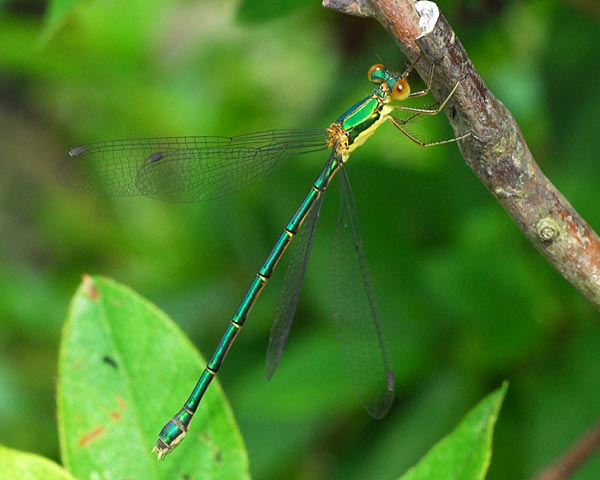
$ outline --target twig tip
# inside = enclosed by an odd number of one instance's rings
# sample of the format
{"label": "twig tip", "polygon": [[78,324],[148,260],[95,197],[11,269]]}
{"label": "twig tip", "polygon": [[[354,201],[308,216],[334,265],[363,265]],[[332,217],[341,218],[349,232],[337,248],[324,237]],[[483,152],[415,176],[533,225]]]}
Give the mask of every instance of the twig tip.
{"label": "twig tip", "polygon": [[430,34],[433,30],[439,18],[439,8],[435,2],[421,0],[415,3],[415,8],[420,17],[419,22],[419,27],[421,30],[421,34],[416,38],[421,38]]}

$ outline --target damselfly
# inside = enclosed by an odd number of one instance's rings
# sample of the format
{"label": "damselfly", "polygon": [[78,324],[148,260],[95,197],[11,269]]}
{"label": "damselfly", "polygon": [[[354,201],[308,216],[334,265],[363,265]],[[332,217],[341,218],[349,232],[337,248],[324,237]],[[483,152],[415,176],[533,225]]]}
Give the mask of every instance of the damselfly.
{"label": "damselfly", "polygon": [[[379,419],[388,412],[394,396],[394,378],[383,340],[378,310],[359,230],[355,203],[345,165],[353,151],[365,142],[387,119],[412,141],[424,147],[460,140],[469,134],[438,142],[425,143],[418,140],[403,127],[421,115],[436,115],[443,109],[458,87],[458,82],[437,108],[416,108],[397,104],[404,100],[429,94],[433,76],[432,66],[425,89],[411,93],[407,78],[416,62],[401,74],[390,73],[382,64],[373,65],[368,72],[369,80],[376,85],[372,92],[345,112],[325,130],[273,130],[231,137],[177,137],[134,139],[92,143],[72,148],[59,166],[59,177],[71,188],[78,190],[94,189],[109,195],[143,195],[169,201],[186,202],[214,199],[245,187],[257,181],[290,158],[306,153],[329,149],[330,154],[321,172],[256,275],[211,358],[184,406],[162,429],[154,449],[160,459],[173,450],[184,438],[197,407],[274,270],[294,237],[299,237],[284,278],[284,286],[271,331],[267,354],[266,375],[270,378],[278,364],[289,333],[325,192],[334,176],[339,175],[341,206],[336,228],[334,253],[333,312],[350,378],[364,407],[371,416]],[[391,114],[395,111],[409,112],[409,118],[399,119]]]}

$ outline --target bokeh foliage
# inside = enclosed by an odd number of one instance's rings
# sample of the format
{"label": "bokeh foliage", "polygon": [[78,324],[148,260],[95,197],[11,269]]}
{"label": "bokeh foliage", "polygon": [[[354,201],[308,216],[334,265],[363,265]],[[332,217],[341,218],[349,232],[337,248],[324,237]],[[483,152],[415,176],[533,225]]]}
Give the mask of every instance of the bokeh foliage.
{"label": "bokeh foliage", "polygon": [[[325,160],[319,155],[293,162],[257,186],[220,201],[193,205],[169,205],[146,199],[111,199],[82,196],[63,190],[55,181],[53,167],[69,146],[90,141],[139,136],[236,134],[268,128],[323,127],[370,90],[365,72],[376,61],[401,70],[405,61],[378,23],[323,10],[317,2],[290,2],[290,11],[280,11],[264,2],[132,0],[94,0],[52,5],[33,0],[0,2],[0,233],[3,246],[0,263],[0,444],[58,458],[54,396],[59,336],[70,299],[84,271],[116,278],[149,298],[175,318],[205,354],[210,354],[255,272]],[[597,312],[541,258],[462,162],[455,145],[420,150],[387,125],[354,155],[348,166],[398,382],[396,405],[384,421],[371,421],[351,394],[332,330],[329,293],[331,248],[338,202],[335,188],[327,195],[292,334],[273,381],[264,381],[264,353],[282,274],[276,276],[258,304],[219,375],[249,450],[251,470],[255,478],[396,478],[452,428],[481,397],[507,379],[512,384],[499,420],[489,478],[520,478],[533,475],[581,435],[600,413],[600,337]],[[594,1],[535,1],[526,3],[457,1],[440,4],[489,87],[511,109],[543,170],[592,226],[600,226],[600,174],[598,125],[600,14]],[[434,140],[451,134],[442,122],[423,122],[421,136]],[[574,478],[595,480],[600,474],[600,458],[593,458]]]}

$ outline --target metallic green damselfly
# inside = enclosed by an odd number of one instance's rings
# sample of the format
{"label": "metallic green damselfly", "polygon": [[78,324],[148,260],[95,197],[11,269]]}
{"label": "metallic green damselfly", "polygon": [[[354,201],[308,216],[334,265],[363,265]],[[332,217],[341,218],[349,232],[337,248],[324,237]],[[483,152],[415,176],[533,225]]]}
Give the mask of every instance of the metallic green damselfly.
{"label": "metallic green damselfly", "polygon": [[[397,102],[429,94],[433,75],[432,67],[425,89],[411,93],[407,78],[416,62],[401,74],[392,73],[380,64],[372,66],[368,73],[369,80],[376,85],[370,94],[345,112],[325,130],[273,130],[231,137],[176,137],[133,139],[93,143],[72,148],[59,166],[59,177],[71,188],[77,190],[93,189],[109,195],[143,195],[169,201],[186,202],[214,199],[245,187],[259,180],[290,158],[306,153],[329,149],[330,154],[321,172],[256,275],[211,358],[184,406],[162,429],[154,449],[160,459],[173,450],[184,438],[200,401],[220,367],[252,308],[293,238],[299,236],[284,278],[284,286],[271,331],[267,353],[266,374],[269,379],[279,362],[293,319],[325,191],[336,173],[339,179],[341,204],[335,236],[333,292],[335,321],[350,378],[364,407],[372,417],[381,418],[388,412],[394,397],[394,378],[382,335],[379,314],[360,234],[355,203],[345,165],[353,151],[365,142],[387,119],[410,139],[421,146],[437,145],[463,139],[469,133],[441,142],[422,143],[403,127],[421,115],[435,115],[441,111],[458,87],[458,82],[437,108],[411,108]],[[395,111],[407,111],[411,116],[401,120],[391,115]]]}

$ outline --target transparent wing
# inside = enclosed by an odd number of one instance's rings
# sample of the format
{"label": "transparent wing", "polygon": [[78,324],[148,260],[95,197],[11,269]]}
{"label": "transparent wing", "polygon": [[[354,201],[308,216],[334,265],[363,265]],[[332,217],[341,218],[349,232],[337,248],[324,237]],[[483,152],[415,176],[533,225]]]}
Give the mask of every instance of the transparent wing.
{"label": "transparent wing", "polygon": [[279,362],[288,337],[298,301],[316,229],[317,222],[324,195],[322,195],[316,202],[299,233],[290,258],[274,320],[270,332],[265,373],[267,380],[271,378]]}
{"label": "transparent wing", "polygon": [[355,202],[346,170],[342,165],[338,174],[340,189],[341,206],[335,236],[333,260],[333,303],[335,324],[350,379],[356,390],[361,403],[372,417],[379,418],[385,416],[391,406],[394,395],[394,378],[390,362],[383,339],[378,307],[374,292],[360,233]]}
{"label": "transparent wing", "polygon": [[173,137],[118,140],[93,143],[72,148],[58,166],[57,173],[60,180],[70,189],[114,196],[143,195],[168,201],[181,202],[191,202],[212,199],[229,194],[258,181],[291,157],[327,148],[326,142],[327,134],[325,130],[272,130],[233,137]]}
{"label": "transparent wing", "polygon": [[[279,362],[290,331],[291,326],[296,309],[305,272],[309,257],[324,196],[324,192],[316,201],[298,233],[293,245],[287,270],[284,279],[276,314],[270,331],[265,373],[267,380],[271,378]],[[332,162],[336,161],[334,148],[324,170],[327,171]]]}

